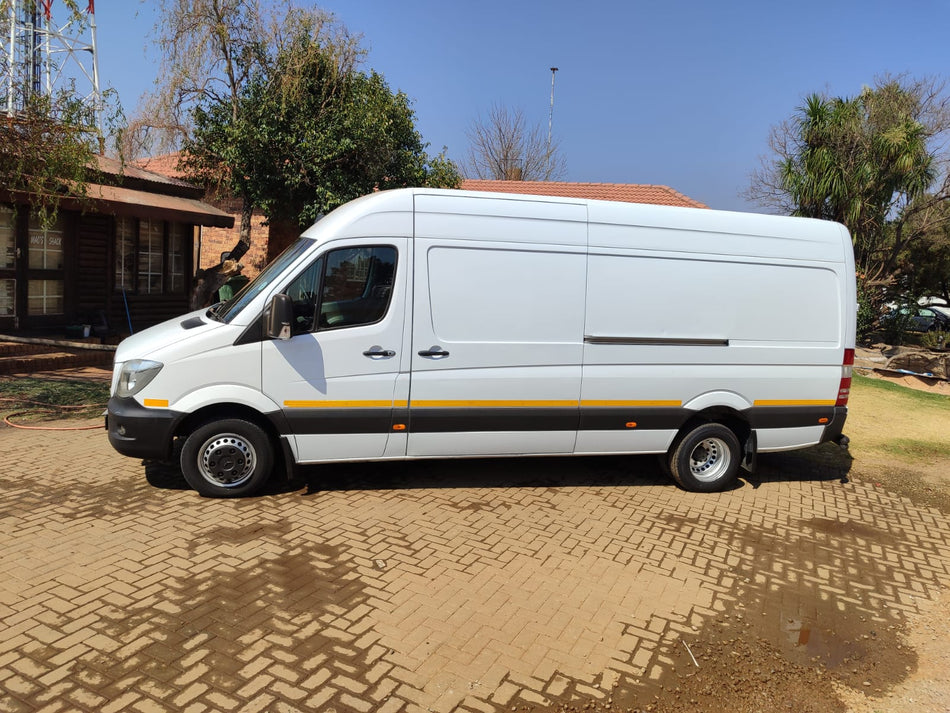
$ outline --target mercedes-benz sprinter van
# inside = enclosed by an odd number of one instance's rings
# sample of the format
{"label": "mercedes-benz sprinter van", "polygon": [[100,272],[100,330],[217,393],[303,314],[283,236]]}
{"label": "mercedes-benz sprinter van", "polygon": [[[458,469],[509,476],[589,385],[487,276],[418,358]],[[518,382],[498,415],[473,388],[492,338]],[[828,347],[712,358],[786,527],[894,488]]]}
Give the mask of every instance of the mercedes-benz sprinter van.
{"label": "mercedes-benz sprinter van", "polygon": [[663,454],[674,480],[688,490],[711,491],[729,486],[741,465],[751,469],[756,453],[802,448],[842,437],[855,345],[856,298],[852,243],[845,227],[819,220],[575,199],[424,189],[403,189],[372,194],[344,205],[315,224],[231,300],[132,335],[118,346],[107,418],[109,440],[119,452],[136,458],[178,460],[188,482],[204,496],[243,496],[259,490],[280,458],[288,465],[351,461],[534,455]]}

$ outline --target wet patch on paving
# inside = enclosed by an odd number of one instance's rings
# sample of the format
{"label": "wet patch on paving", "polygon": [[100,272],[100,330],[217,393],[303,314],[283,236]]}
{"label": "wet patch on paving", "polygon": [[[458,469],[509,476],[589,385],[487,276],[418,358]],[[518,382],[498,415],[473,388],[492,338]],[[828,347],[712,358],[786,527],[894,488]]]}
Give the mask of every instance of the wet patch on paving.
{"label": "wet patch on paving", "polygon": [[823,456],[770,456],[758,476],[726,494],[702,495],[683,493],[665,480],[652,459],[593,458],[370,464],[305,469],[300,480],[265,497],[236,501],[206,500],[185,489],[174,469],[124,459],[112,452],[102,434],[56,435],[58,449],[69,462],[52,462],[42,433],[12,439],[0,434],[19,473],[0,482],[0,535],[7,547],[0,574],[0,711],[52,707],[94,710],[261,710],[452,711],[550,710],[593,702],[603,708],[700,702],[712,682],[695,670],[729,672],[708,657],[733,657],[739,683],[783,671],[806,692],[820,677],[884,690],[917,664],[913,651],[899,649],[903,616],[950,581],[947,517],[849,479],[846,466]]}

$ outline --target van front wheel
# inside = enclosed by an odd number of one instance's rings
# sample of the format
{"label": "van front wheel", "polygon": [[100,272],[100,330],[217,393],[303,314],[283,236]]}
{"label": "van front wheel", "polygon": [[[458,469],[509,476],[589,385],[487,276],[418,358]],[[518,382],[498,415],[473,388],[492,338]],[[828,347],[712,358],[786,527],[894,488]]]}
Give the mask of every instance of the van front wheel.
{"label": "van front wheel", "polygon": [[715,423],[700,424],[684,435],[675,443],[669,454],[669,463],[672,476],[680,486],[687,490],[697,492],[711,492],[724,489],[734,482],[742,457],[742,450],[738,439],[732,430],[721,424]]}
{"label": "van front wheel", "polygon": [[208,422],[194,430],[185,440],[180,457],[182,472],[187,482],[202,496],[225,498],[240,497],[252,494],[260,489],[269,477],[273,462],[273,453],[270,440],[265,432],[257,425],[241,419],[226,419]]}

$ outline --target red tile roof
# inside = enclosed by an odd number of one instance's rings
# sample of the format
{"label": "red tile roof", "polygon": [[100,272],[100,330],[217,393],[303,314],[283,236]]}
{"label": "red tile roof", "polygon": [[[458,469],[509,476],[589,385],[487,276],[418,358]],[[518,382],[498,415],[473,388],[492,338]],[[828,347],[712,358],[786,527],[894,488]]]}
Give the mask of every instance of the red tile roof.
{"label": "red tile roof", "polygon": [[[467,190],[590,199],[686,207],[703,208],[709,207],[667,186],[642,184],[519,181],[463,179],[460,189]],[[155,157],[140,159],[134,163],[141,168],[173,179],[182,177],[184,173],[177,169],[180,153],[176,152]]]}
{"label": "red tile roof", "polygon": [[118,160],[99,155],[96,159],[99,170],[107,174],[135,179],[143,180],[155,183],[185,188],[196,188],[180,178],[180,173],[167,173],[163,171],[156,172],[151,166],[146,166],[141,160],[130,163],[123,163]]}
{"label": "red tile roof", "polygon": [[182,178],[185,174],[177,168],[180,157],[180,152],[174,152],[155,157],[148,157],[136,160],[134,164],[143,169],[171,178]]}
{"label": "red tile roof", "polygon": [[460,187],[464,190],[498,192],[604,200],[674,206],[701,208],[708,208],[708,206],[666,186],[638,184],[592,183],[517,181],[464,179]]}

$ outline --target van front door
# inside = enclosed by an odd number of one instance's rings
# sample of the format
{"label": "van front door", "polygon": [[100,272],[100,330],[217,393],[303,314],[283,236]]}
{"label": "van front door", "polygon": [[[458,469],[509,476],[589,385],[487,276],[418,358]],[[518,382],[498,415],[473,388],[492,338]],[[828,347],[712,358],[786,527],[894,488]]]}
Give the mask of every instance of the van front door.
{"label": "van front door", "polygon": [[405,409],[408,396],[408,361],[403,354],[409,249],[406,238],[338,241],[281,290],[293,300],[295,321],[291,339],[264,341],[262,361],[262,389],[281,407],[295,439],[298,463],[405,456],[405,426],[394,430],[394,409]]}

